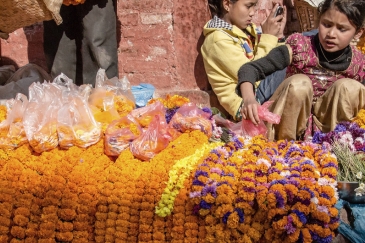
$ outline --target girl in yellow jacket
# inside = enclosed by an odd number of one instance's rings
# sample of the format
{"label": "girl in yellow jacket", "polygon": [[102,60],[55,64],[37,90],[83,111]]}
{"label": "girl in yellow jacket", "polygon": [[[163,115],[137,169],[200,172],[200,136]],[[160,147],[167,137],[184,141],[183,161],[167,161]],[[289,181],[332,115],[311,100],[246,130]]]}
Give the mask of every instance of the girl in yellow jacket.
{"label": "girl in yellow jacket", "polygon": [[[283,38],[283,32],[286,22],[286,7],[283,8],[283,13],[276,16],[275,13],[279,6],[277,2],[268,17],[262,25],[262,34],[258,35],[255,25],[251,22],[256,10],[257,0],[208,0],[209,5],[213,18],[205,24],[204,31],[205,39],[201,49],[205,68],[209,82],[221,105],[235,120],[241,120],[241,114],[240,109],[242,105],[242,98],[237,95],[235,91],[238,79],[238,69],[245,63],[263,57],[281,42],[284,42]],[[285,72],[279,72],[268,78],[269,82],[262,82],[256,91],[258,101],[263,102],[269,99],[276,87],[269,88],[273,85],[277,86],[273,79],[281,81],[285,78]],[[263,83],[268,84],[263,87]]]}

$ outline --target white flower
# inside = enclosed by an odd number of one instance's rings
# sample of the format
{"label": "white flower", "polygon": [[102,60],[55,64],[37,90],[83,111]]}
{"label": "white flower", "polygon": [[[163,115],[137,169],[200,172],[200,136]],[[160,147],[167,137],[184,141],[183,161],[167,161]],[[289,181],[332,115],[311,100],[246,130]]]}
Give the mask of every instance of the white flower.
{"label": "white flower", "polygon": [[313,199],[312,197],[310,201],[315,204],[317,205],[319,201],[317,197],[313,197]]}
{"label": "white flower", "polygon": [[257,165],[264,164],[269,168],[271,167],[271,164],[268,160],[261,158],[259,159],[258,159],[256,163]]}
{"label": "white flower", "polygon": [[283,171],[279,174],[281,175],[279,176],[286,177],[291,175],[290,171],[286,170],[287,171]]}
{"label": "white flower", "polygon": [[363,176],[361,171],[357,173],[356,176],[357,179],[361,180]]}
{"label": "white flower", "polygon": [[365,194],[365,187],[364,183],[360,183],[360,186],[354,190],[356,192],[356,196],[361,196]]}

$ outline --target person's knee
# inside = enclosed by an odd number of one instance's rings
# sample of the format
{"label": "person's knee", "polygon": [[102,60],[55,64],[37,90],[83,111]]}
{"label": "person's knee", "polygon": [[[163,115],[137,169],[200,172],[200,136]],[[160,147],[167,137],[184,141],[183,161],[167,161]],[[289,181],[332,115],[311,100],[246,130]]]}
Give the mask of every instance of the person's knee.
{"label": "person's knee", "polygon": [[312,95],[313,93],[313,89],[312,82],[308,76],[302,74],[298,74],[294,76],[293,75],[290,81],[290,93],[294,95],[299,97],[303,97],[303,95]]}
{"label": "person's knee", "polygon": [[336,92],[344,92],[352,94],[354,94],[354,92],[358,92],[360,90],[365,89],[364,85],[362,84],[358,81],[351,79],[345,78],[337,80],[333,83],[332,88],[335,89]]}

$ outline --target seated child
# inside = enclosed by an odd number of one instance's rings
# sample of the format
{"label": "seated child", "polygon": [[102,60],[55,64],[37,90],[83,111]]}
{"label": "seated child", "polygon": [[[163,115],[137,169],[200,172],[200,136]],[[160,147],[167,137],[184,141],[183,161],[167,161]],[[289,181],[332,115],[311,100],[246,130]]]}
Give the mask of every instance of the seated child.
{"label": "seated child", "polygon": [[[210,9],[214,17],[205,25],[204,30],[205,39],[201,48],[205,69],[210,83],[214,92],[217,96],[219,102],[228,113],[236,120],[241,120],[241,114],[240,110],[242,103],[242,98],[235,93],[235,89],[238,79],[237,74],[239,69],[243,64],[262,57],[266,55],[270,50],[277,46],[280,41],[279,37],[283,37],[283,32],[286,22],[286,10],[285,5],[283,14],[275,17],[275,10],[280,4],[276,4],[267,19],[262,25],[262,30],[263,34],[258,35],[255,25],[251,22],[256,10],[257,0],[208,0]],[[269,88],[259,88],[258,98],[261,102],[267,100],[272,94],[266,94]],[[286,72],[282,72],[267,79],[283,81]],[[274,82],[267,83],[272,86]]]}
{"label": "seated child", "polygon": [[281,116],[281,122],[277,125],[268,125],[269,131],[269,139],[284,139],[295,140],[309,138],[315,130],[326,132],[333,130],[339,121],[348,121],[357,115],[358,111],[365,107],[365,88],[362,82],[365,76],[365,56],[354,46],[350,45],[351,41],[360,37],[364,31],[365,8],[365,0],[354,1],[350,0],[326,0],[319,5],[320,12],[318,34],[311,36],[304,36],[300,34],[294,34],[288,37],[287,44],[274,49],[264,58],[244,65],[240,68],[238,76],[239,80],[236,91],[243,98],[242,115],[244,119],[249,119],[255,124],[261,123],[257,113],[258,102],[256,102],[254,94],[254,82],[263,78],[273,72],[287,67],[286,79],[279,86],[271,98],[273,102],[270,111]]}

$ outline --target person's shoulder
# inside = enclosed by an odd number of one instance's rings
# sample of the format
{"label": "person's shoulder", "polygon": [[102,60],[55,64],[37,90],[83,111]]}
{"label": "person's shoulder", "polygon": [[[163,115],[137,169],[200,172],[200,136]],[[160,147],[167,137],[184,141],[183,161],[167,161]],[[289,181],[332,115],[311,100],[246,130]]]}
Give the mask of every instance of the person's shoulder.
{"label": "person's shoulder", "polygon": [[351,47],[353,54],[353,60],[355,60],[357,62],[363,64],[361,65],[365,65],[365,55],[355,46],[351,46]]}
{"label": "person's shoulder", "polygon": [[294,43],[303,42],[307,42],[311,40],[311,36],[304,36],[303,34],[299,33],[294,33],[290,35],[289,35],[287,39],[287,43],[294,42]]}

